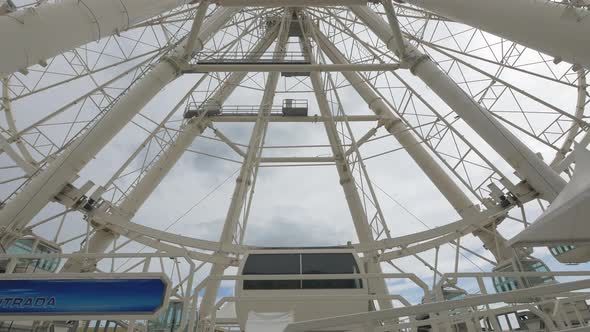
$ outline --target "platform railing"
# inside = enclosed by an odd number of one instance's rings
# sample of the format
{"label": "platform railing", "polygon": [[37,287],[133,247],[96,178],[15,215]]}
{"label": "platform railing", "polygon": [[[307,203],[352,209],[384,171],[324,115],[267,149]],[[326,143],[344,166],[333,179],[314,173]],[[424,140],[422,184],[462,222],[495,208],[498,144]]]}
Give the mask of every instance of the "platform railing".
{"label": "platform railing", "polygon": [[[576,312],[578,323],[574,324],[564,313],[565,309],[573,309],[569,304],[590,299],[590,293],[570,293],[590,288],[590,280],[580,280],[569,283],[546,285],[504,293],[485,295],[487,292],[483,278],[501,276],[510,277],[559,276],[590,276],[590,271],[561,271],[557,272],[501,272],[479,273],[450,273],[443,276],[443,283],[450,277],[475,277],[482,281],[477,283],[482,287],[480,291],[483,295],[471,295],[464,299],[448,301],[443,300],[432,303],[412,306],[409,302],[399,295],[335,295],[331,296],[303,295],[282,296],[281,300],[302,301],[370,300],[384,299],[399,300],[405,307],[417,309],[402,314],[387,316],[388,320],[396,318],[395,324],[383,325],[374,325],[372,331],[416,331],[418,327],[431,325],[434,331],[450,330],[454,326],[460,326],[468,331],[482,331],[482,324],[487,324],[487,329],[501,330],[498,316],[520,312],[528,312],[544,323],[549,332],[579,326],[587,326],[587,322],[580,312]],[[413,274],[385,274],[293,275],[257,275],[209,276],[213,279],[241,281],[248,280],[331,280],[357,278],[365,279],[376,278],[407,278],[411,280],[420,280],[415,284],[424,291],[425,299],[429,298],[428,286]],[[277,301],[276,297],[270,294],[266,296],[231,296],[222,298],[216,305],[217,310],[226,302],[253,301]],[[538,299],[529,303],[517,303],[518,299]],[[437,307],[431,311],[423,310],[425,305]],[[552,314],[544,312],[547,307],[555,308]],[[434,293],[441,297],[442,292],[435,288]],[[208,319],[214,324],[215,314]],[[373,319],[354,321],[367,323]],[[426,316],[422,319],[415,319],[421,314]],[[481,302],[472,300],[475,298],[483,298]],[[500,307],[490,307],[490,304],[500,305]],[[326,327],[321,324],[313,328]]]}
{"label": "platform railing", "polygon": [[[478,289],[477,293],[482,294],[487,294],[491,293],[486,286],[485,279],[498,278],[498,277],[511,278],[558,277],[590,277],[590,271],[547,271],[541,272],[521,271],[515,272],[475,272],[449,273],[443,274],[440,281],[433,291],[438,302],[443,298],[442,289],[442,285],[449,283],[454,284],[458,283],[459,279],[475,279]],[[583,314],[579,309],[578,305],[587,301],[590,297],[590,293],[584,292],[585,293],[567,294],[563,294],[547,301],[553,309],[552,318],[559,327],[578,326],[576,325],[586,326],[587,322],[590,318],[590,309],[588,306]],[[566,313],[573,310],[573,316]],[[523,302],[532,299],[522,298]],[[553,282],[558,285],[558,280]]]}
{"label": "platform railing", "polygon": [[[556,284],[544,285],[502,293],[470,296],[460,299],[428,303],[406,307],[383,310],[373,312],[354,314],[315,320],[292,323],[286,328],[284,332],[301,332],[311,330],[329,329],[352,324],[375,324],[380,321],[389,320],[404,317],[422,315],[430,315],[442,317],[443,324],[447,326],[470,319],[475,316],[484,317],[491,312],[505,310],[500,308],[486,309],[476,313],[470,313],[470,308],[495,304],[507,308],[520,308],[519,305],[524,306],[544,321],[548,331],[557,331],[556,317],[544,312],[540,308],[551,304],[557,306],[557,298],[571,298],[573,292],[590,289],[590,279],[584,279]],[[371,331],[391,331],[391,328],[375,326]],[[516,305],[510,303],[516,303],[523,299],[535,299],[525,303]],[[468,331],[481,331],[481,326],[478,330],[472,324]],[[467,309],[457,315],[456,311],[463,308]],[[566,327],[561,330],[569,329],[573,327]],[[573,296],[585,296],[585,294]],[[470,275],[477,275],[477,272]]]}
{"label": "platform railing", "polygon": [[201,114],[205,112],[207,116],[256,116],[262,110],[267,111],[269,116],[284,116],[286,110],[295,109],[308,109],[308,101],[303,99],[285,99],[281,105],[272,105],[268,106],[254,105],[221,105],[213,103],[203,102],[204,103],[194,102],[189,103],[186,108],[184,114],[184,118],[190,118]]}
{"label": "platform railing", "polygon": [[[412,273],[355,273],[353,274],[305,274],[283,275],[212,275],[204,279],[195,289],[194,293],[197,294],[204,288],[208,280],[233,281],[239,282],[247,280],[337,280],[360,279],[366,280],[369,279],[402,279],[411,281],[417,288],[421,290],[424,297],[428,298],[430,292],[427,284],[416,275]],[[346,295],[340,296],[336,295],[332,296],[303,295],[283,296],[281,298],[300,301],[324,301],[329,299],[338,300],[369,300],[389,299],[396,300],[405,305],[412,305],[404,297],[394,294],[368,294],[366,295]],[[199,324],[199,332],[208,332],[215,331],[215,309],[212,317],[201,317]],[[267,296],[245,297],[236,298],[232,297],[227,297],[226,301],[232,301],[236,300],[241,301],[276,301],[276,297],[271,294]],[[218,308],[224,303],[220,300],[215,307]]]}
{"label": "platform railing", "polygon": [[221,55],[216,52],[202,52],[197,55],[196,63],[199,64],[310,64],[304,53],[300,51],[276,52],[261,52],[257,53],[236,51],[234,52],[226,52]]}

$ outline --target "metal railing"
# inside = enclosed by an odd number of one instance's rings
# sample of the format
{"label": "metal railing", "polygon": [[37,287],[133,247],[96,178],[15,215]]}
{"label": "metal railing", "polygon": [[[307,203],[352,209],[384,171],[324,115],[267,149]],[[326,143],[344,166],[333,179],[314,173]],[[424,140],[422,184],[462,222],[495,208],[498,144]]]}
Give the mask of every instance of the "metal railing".
{"label": "metal railing", "polygon": [[[209,280],[230,281],[234,281],[238,282],[248,280],[326,280],[363,279],[366,283],[366,279],[401,279],[411,281],[417,288],[421,290],[424,296],[428,296],[429,292],[428,285],[421,280],[417,275],[410,273],[355,273],[353,274],[319,274],[269,275],[211,275],[203,280],[195,289],[193,293],[197,294],[206,286]],[[297,295],[282,296],[280,297],[292,301],[329,301],[353,299],[354,300],[365,300],[369,301],[383,299],[397,300],[405,306],[410,306],[410,303],[402,296],[393,294],[341,295],[326,296],[326,295],[301,294]],[[270,292],[268,296],[244,297],[225,297],[219,300],[214,308],[219,309],[225,302],[244,301],[276,301],[277,297],[274,293]],[[199,332],[208,332],[215,331],[215,314],[217,310],[213,310],[213,317],[201,317]]]}
{"label": "metal railing", "polygon": [[[396,319],[402,317],[433,314],[448,313],[461,308],[471,308],[484,305],[512,303],[517,300],[525,298],[542,298],[562,296],[571,292],[590,288],[590,279],[576,281],[553,285],[547,285],[513,291],[499,294],[479,295],[456,300],[430,303],[406,307],[382,310],[373,312],[363,313],[292,323],[284,330],[288,332],[301,332],[309,330],[333,328],[340,326],[352,324],[374,324],[379,321]],[[537,302],[524,304],[533,306],[531,310],[548,324],[548,330],[553,331],[557,329],[553,320],[548,314],[538,309],[541,305],[551,303],[556,300],[541,300]],[[457,322],[455,315],[449,315],[443,324],[453,324]],[[478,311],[477,315],[486,315],[488,310]],[[371,331],[376,331],[384,329],[371,329]]]}
{"label": "metal railing", "polygon": [[308,101],[305,99],[284,99],[283,102],[282,107],[284,111],[284,109],[293,108],[303,108],[307,109],[308,107]]}
{"label": "metal railing", "polygon": [[207,116],[227,115],[228,116],[256,116],[259,112],[261,110],[267,111],[267,114],[273,116],[281,116],[286,115],[286,111],[295,109],[308,110],[308,101],[304,99],[284,99],[281,105],[271,105],[266,107],[259,105],[219,105],[218,103],[210,102],[205,102],[201,103],[197,102],[192,102],[187,105],[184,114],[184,118],[190,118],[201,114],[205,111]]}
{"label": "metal railing", "polygon": [[197,55],[196,62],[198,64],[310,64],[311,62],[307,60],[305,54],[299,51],[279,52],[237,52],[228,52],[221,55],[217,52],[202,52]]}

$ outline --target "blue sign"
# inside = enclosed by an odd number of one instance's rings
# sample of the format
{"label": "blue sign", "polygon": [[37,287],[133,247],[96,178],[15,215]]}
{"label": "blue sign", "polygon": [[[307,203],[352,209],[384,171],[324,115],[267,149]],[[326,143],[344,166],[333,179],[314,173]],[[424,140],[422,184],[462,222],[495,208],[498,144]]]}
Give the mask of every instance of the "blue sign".
{"label": "blue sign", "polygon": [[59,279],[0,280],[0,316],[5,315],[25,314],[34,315],[90,315],[105,314],[152,315],[163,306],[166,297],[167,285],[165,281],[159,278],[125,279]]}

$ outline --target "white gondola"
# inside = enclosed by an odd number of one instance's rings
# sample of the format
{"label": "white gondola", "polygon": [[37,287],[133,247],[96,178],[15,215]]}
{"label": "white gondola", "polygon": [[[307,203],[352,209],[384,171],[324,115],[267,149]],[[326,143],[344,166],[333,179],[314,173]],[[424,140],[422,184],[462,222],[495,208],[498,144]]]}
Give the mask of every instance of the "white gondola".
{"label": "white gondola", "polygon": [[[549,276],[519,277],[521,278],[499,276],[497,277],[493,277],[493,284],[497,293],[501,293],[524,288],[532,287],[544,284],[556,283],[555,277]],[[532,257],[528,258],[523,258],[518,261],[514,259],[505,261],[498,264],[493,270],[495,272],[513,272],[517,271],[528,272],[549,272],[548,268],[541,260]]]}
{"label": "white gondola", "polygon": [[[559,282],[552,276],[536,276],[514,277],[507,277],[499,276],[493,278],[493,284],[497,293],[502,293],[524,288],[539,286],[547,284],[553,284]],[[500,263],[492,270],[495,272],[513,272],[517,271],[528,272],[549,272],[549,268],[540,260],[532,257],[518,259],[512,259]],[[590,321],[590,308],[584,299],[563,304],[563,313],[572,324],[580,324],[580,320],[584,322]],[[526,311],[523,312],[527,315],[520,314],[518,319],[520,326],[533,327],[544,327],[543,323],[539,320],[536,314]],[[541,307],[542,310],[554,310],[553,305],[548,304]],[[523,302],[531,299],[525,299],[519,300]]]}
{"label": "white gondola", "polygon": [[582,263],[587,262],[590,255],[590,246],[583,246],[577,247],[573,245],[560,245],[558,246],[549,247],[551,254],[560,262],[566,264],[578,264]]}
{"label": "white gondola", "polygon": [[179,300],[173,300],[171,299],[166,310],[157,318],[153,320],[147,321],[147,332],[172,332],[177,330],[181,323],[182,317],[183,306],[183,302]]}
{"label": "white gondola", "polygon": [[[354,274],[364,273],[363,266],[355,252],[348,248],[300,248],[284,249],[270,248],[252,251],[246,254],[239,269],[239,275],[248,276],[256,275],[263,276],[276,275],[278,280],[246,280],[236,283],[236,289],[235,293],[237,297],[236,310],[238,321],[242,330],[248,331],[248,317],[254,315],[262,316],[283,313],[291,316],[292,321],[302,321],[369,311],[370,305],[366,281],[359,278],[352,278]],[[280,275],[312,275],[316,274],[351,274],[351,279],[327,280],[279,280]],[[351,326],[350,331],[362,330]]]}
{"label": "white gondola", "polygon": [[[16,241],[16,242],[6,249],[6,254],[58,254],[62,252],[60,247],[55,243],[37,236],[27,236]],[[13,272],[16,273],[53,273],[57,271],[61,260],[58,258],[42,258],[38,259],[20,259]],[[4,273],[9,261],[4,260],[0,262],[0,272]]]}

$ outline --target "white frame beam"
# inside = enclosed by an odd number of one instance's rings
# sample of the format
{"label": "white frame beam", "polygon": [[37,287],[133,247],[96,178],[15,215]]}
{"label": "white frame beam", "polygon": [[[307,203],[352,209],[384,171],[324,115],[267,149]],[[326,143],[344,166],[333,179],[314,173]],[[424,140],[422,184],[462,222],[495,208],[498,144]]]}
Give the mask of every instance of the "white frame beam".
{"label": "white frame beam", "polygon": [[[85,167],[104,146],[154,97],[169,83],[176,79],[179,73],[173,61],[165,57],[123,95],[99,121],[71,144],[54,160],[42,171],[33,178],[0,212],[0,227],[4,227],[7,232],[18,232],[50,201],[70,182],[74,180],[80,170]],[[230,20],[238,9],[220,8],[204,23],[199,35],[201,40],[207,40]],[[173,53],[172,57],[184,54],[184,42]],[[5,246],[14,240],[15,236],[8,236],[3,239]]]}
{"label": "white frame beam", "polygon": [[24,71],[28,67],[43,62],[47,59],[80,46],[121,32],[144,20],[171,10],[189,2],[188,0],[128,0],[114,1],[94,0],[74,1],[70,0],[51,3],[45,3],[37,7],[23,9],[6,15],[0,15],[0,45],[2,45],[2,56],[0,60],[0,73],[9,74],[19,70]]}
{"label": "white frame beam", "polygon": [[[553,201],[565,186],[566,182],[548,165],[507,129],[486,109],[480,105],[469,96],[428,57],[411,44],[406,43],[407,61],[412,73],[418,77],[454,111],[504,159],[515,169],[519,176],[529,184],[544,200]],[[388,43],[394,36],[389,25],[377,14],[367,7],[356,6],[350,8],[383,42]],[[387,46],[394,52],[395,48],[390,42]]]}

